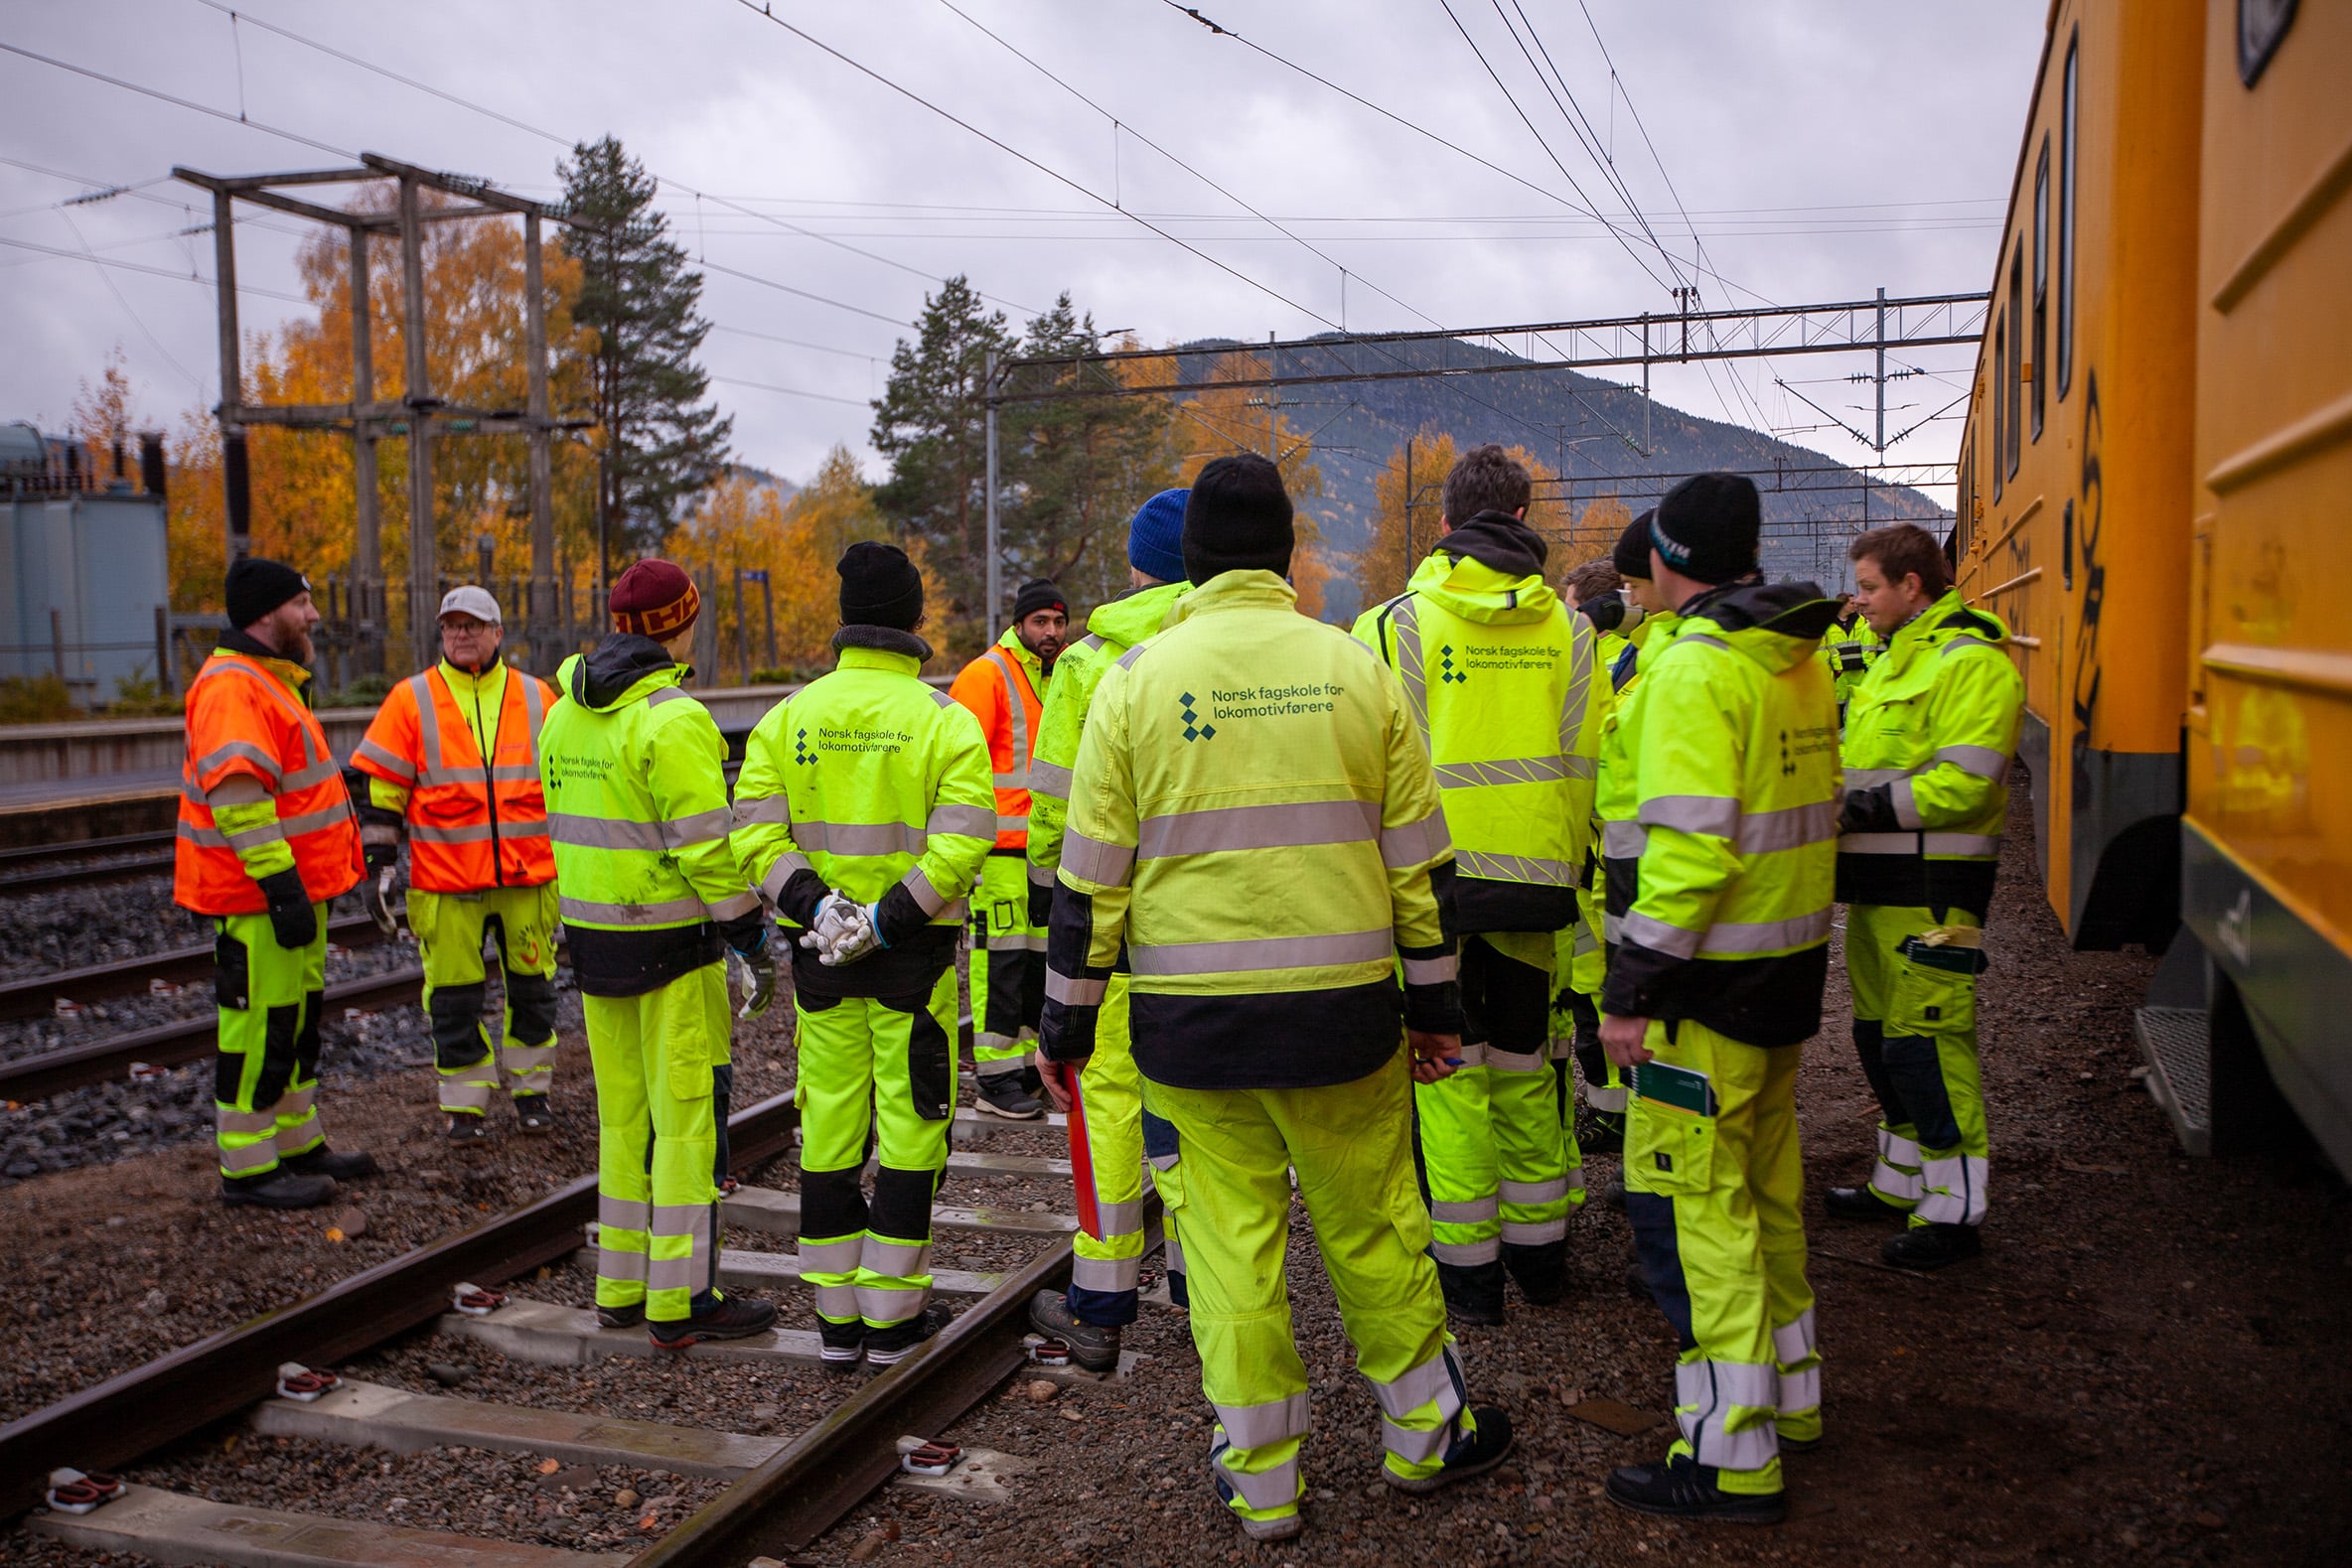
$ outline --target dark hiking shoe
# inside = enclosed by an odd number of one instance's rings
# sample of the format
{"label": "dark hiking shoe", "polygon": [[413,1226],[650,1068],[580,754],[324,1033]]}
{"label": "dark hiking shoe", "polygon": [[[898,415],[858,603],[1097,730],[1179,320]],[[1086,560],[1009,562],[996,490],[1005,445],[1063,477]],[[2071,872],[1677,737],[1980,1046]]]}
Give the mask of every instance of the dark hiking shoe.
{"label": "dark hiking shoe", "polygon": [[657,1348],[681,1351],[705,1340],[733,1340],[749,1338],[772,1330],[778,1314],[774,1304],[726,1297],[707,1310],[680,1320],[650,1322],[650,1337]]}
{"label": "dark hiking shoe", "polygon": [[221,1191],[222,1202],[232,1206],[253,1206],[279,1210],[297,1210],[318,1207],[332,1201],[337,1193],[337,1184],[331,1177],[303,1175],[281,1168],[255,1178],[223,1179]]}
{"label": "dark hiking shoe", "polygon": [[1890,1203],[1866,1187],[1831,1187],[1825,1191],[1824,1210],[1833,1218],[1862,1221],[1899,1222],[1907,1219],[1909,1211]]}
{"label": "dark hiking shoe", "polygon": [[1017,1072],[978,1077],[976,1081],[975,1109],[981,1113],[1011,1120],[1030,1120],[1039,1118],[1044,1114],[1045,1104],[1024,1088]]}
{"label": "dark hiking shoe", "polygon": [[340,1182],[373,1177],[380,1174],[380,1168],[372,1155],[365,1152],[335,1152],[323,1146],[281,1160],[279,1169],[308,1177],[326,1177]]}
{"label": "dark hiking shoe", "polygon": [[1116,1370],[1119,1358],[1121,1332],[1119,1326],[1098,1326],[1081,1321],[1072,1313],[1062,1292],[1048,1290],[1039,1292],[1032,1300],[1028,1319],[1037,1332],[1068,1345],[1072,1361],[1084,1369],[1103,1374]]}
{"label": "dark hiking shoe", "polygon": [[1511,1418],[1497,1406],[1476,1406],[1472,1411],[1476,1424],[1476,1432],[1456,1439],[1446,1451],[1442,1470],[1420,1479],[1400,1477],[1384,1465],[1381,1477],[1390,1487],[1409,1495],[1425,1495],[1496,1468],[1507,1457],[1514,1445]]}
{"label": "dark hiking shoe", "polygon": [[1980,1230],[1974,1225],[1946,1223],[1915,1224],[1883,1244],[1882,1255],[1885,1261],[1896,1266],[1919,1271],[1931,1271],[1981,1255],[1983,1248]]}
{"label": "dark hiking shoe", "polygon": [[1438,1262],[1436,1266],[1444,1302],[1449,1316],[1461,1324],[1472,1326],[1500,1326],[1504,1321],[1504,1265],[1499,1261],[1468,1266]]}
{"label": "dark hiking shoe", "polygon": [[551,1132],[555,1125],[547,1094],[516,1095],[514,1101],[520,1130],[526,1133],[539,1134]]}
{"label": "dark hiking shoe", "polygon": [[1716,1484],[1714,1467],[1701,1467],[1683,1457],[1653,1464],[1622,1467],[1609,1474],[1604,1487],[1609,1499],[1631,1510],[1688,1520],[1766,1524],[1782,1522],[1786,1515],[1785,1492],[1760,1495],[1723,1492]]}
{"label": "dark hiking shoe", "polygon": [[483,1142],[487,1139],[488,1133],[485,1117],[477,1113],[448,1113],[446,1121],[445,1137],[451,1142],[462,1144]]}
{"label": "dark hiking shoe", "polygon": [[1593,1112],[1578,1131],[1577,1141],[1580,1152],[1589,1155],[1618,1155],[1622,1153],[1624,1142],[1624,1118],[1622,1113]]}
{"label": "dark hiking shoe", "polygon": [[625,1306],[610,1307],[600,1306],[596,1308],[596,1319],[600,1328],[610,1330],[625,1330],[643,1325],[647,1318],[643,1301]]}
{"label": "dark hiking shoe", "polygon": [[868,1327],[864,1336],[865,1357],[875,1365],[885,1367],[895,1364],[913,1353],[920,1345],[934,1337],[953,1320],[953,1315],[944,1304],[933,1302],[917,1318],[878,1329]]}

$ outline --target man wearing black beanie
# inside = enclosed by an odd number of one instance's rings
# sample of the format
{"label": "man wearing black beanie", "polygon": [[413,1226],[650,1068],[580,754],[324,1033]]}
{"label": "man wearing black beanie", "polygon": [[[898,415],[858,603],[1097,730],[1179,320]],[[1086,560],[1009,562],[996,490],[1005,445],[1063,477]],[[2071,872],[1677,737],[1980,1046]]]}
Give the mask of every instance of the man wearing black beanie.
{"label": "man wearing black beanie", "polygon": [[[896,546],[860,541],[842,555],[837,667],[776,706],[750,735],[735,794],[733,845],[742,874],[782,916],[793,960],[804,1128],[801,1260],[813,1295],[825,1365],[838,1370],[896,1362],[946,1322],[945,1309],[928,1306],[932,1198],[947,1158],[958,1010],[954,960],[965,898],[997,832],[985,742],[969,712],[921,680],[923,584],[917,568]],[[860,1182],[872,1126],[880,1165],[869,1201]]]}
{"label": "man wearing black beanie", "polygon": [[1794,1092],[1800,1048],[1819,1028],[1831,926],[1839,784],[1835,697],[1817,645],[1838,607],[1809,582],[1765,586],[1756,569],[1761,514],[1753,485],[1738,476],[1708,473],[1670,491],[1651,521],[1651,576],[1681,619],[1670,642],[1649,641],[1635,698],[1621,706],[1608,823],[1607,900],[1617,937],[1602,990],[1601,1042],[1611,1062],[1635,1072],[1625,1140],[1626,1205],[1648,1285],[1683,1347],[1677,1369],[1678,1438],[1663,1463],[1622,1467],[1607,1478],[1606,1495],[1625,1507],[1669,1516],[1770,1522],[1786,1515],[1780,1450],[1814,1446],[1822,1437],[1820,1362],[1805,1253]]}

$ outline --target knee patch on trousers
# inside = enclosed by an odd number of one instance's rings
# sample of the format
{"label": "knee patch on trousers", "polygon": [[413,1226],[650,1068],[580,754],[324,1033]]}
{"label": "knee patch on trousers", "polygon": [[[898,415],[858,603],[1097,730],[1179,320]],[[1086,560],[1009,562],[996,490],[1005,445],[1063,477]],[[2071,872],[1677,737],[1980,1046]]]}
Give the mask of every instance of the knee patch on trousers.
{"label": "knee patch on trousers", "polygon": [[429,1010],[430,1028],[434,1044],[437,1067],[445,1070],[472,1067],[488,1057],[491,1049],[482,1037],[480,1024],[486,993],[486,981],[464,985],[435,987]]}
{"label": "knee patch on trousers", "polygon": [[238,1011],[249,1010],[249,953],[244,943],[224,930],[217,934],[215,960],[216,999],[219,1007]]}
{"label": "knee patch on trousers", "polygon": [[926,1121],[940,1121],[950,1117],[954,1092],[955,1043],[929,1009],[929,993],[902,998],[884,999],[884,1006],[910,1015],[907,1051],[910,1094],[916,1114]]}
{"label": "knee patch on trousers", "polygon": [[518,973],[509,970],[505,978],[508,1013],[508,1030],[514,1039],[525,1045],[535,1045],[551,1038],[556,1033],[556,994],[552,979],[533,973]]}
{"label": "knee patch on trousers", "polygon": [[938,1185],[938,1175],[929,1171],[906,1171],[884,1166],[878,1169],[866,1221],[868,1232],[899,1240],[918,1240],[930,1236],[933,1199]]}
{"label": "knee patch on trousers", "polygon": [[802,1203],[801,1235],[824,1240],[861,1233],[867,1226],[867,1207],[860,1185],[861,1170],[854,1168],[838,1171],[803,1171],[801,1181]]}
{"label": "knee patch on trousers", "polygon": [[1885,1071],[1902,1110],[1903,1118],[1914,1126],[1917,1144],[1927,1149],[1949,1149],[1961,1143],[1961,1132],[1944,1079],[1936,1042],[1932,1039],[1903,1035],[1886,1035],[1881,1052]]}
{"label": "knee patch on trousers", "polygon": [[1626,1194],[1626,1212],[1634,1233],[1638,1261],[1651,1295],[1676,1332],[1680,1346],[1686,1351],[1696,1345],[1691,1301],[1680,1254],[1672,1198],[1630,1191]]}

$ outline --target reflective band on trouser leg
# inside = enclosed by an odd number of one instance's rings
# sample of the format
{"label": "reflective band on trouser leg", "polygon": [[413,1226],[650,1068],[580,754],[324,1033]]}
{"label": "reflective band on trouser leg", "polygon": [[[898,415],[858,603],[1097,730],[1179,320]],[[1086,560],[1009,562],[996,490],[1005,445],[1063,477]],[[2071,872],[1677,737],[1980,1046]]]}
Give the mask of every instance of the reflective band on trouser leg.
{"label": "reflective band on trouser leg", "polygon": [[1441,1471],[1445,1453],[1453,1441],[1475,1426],[1467,1417],[1466,1385],[1450,1340],[1429,1359],[1385,1382],[1368,1376],[1383,1412],[1382,1432],[1388,1470],[1406,1479],[1422,1479]]}
{"label": "reflective band on trouser leg", "polygon": [[1482,1066],[1466,1066],[1434,1083],[1413,1083],[1414,1125],[1419,1140],[1433,1239],[1433,1255],[1439,1263],[1466,1267],[1494,1263],[1500,1259],[1499,1165],[1489,1097],[1489,1069]]}
{"label": "reflective band on trouser leg", "polygon": [[1927,944],[1917,940],[1942,927],[1972,929],[1979,924],[1965,912],[1951,909],[1942,923],[1928,909],[1857,905],[1850,908],[1848,944],[1853,944],[1852,927],[1861,927],[1886,970],[1880,1061],[1888,1096],[1901,1105],[1904,1121],[1894,1128],[1914,1140],[1905,1150],[1917,1166],[1912,1223],[1982,1224],[1985,1214],[1988,1145],[1976,1028],[1974,946]]}
{"label": "reflective band on trouser leg", "polygon": [[505,1029],[500,1061],[514,1097],[551,1092],[556,1057],[555,936],[558,903],[553,883],[541,887],[498,889],[484,896],[500,917],[499,945],[505,976]]}
{"label": "reflective band on trouser leg", "polygon": [[[817,1315],[832,1324],[862,1324],[855,1283],[864,1246],[863,1230],[853,1234],[813,1240],[804,1234],[798,1248],[802,1281],[812,1290]],[[858,1172],[824,1174],[845,1174],[854,1187]]]}
{"label": "reflective band on trouser leg", "polygon": [[599,1195],[597,1301],[599,1306],[627,1306],[643,1301],[648,1271],[652,1207],[647,1203]]}
{"label": "reflective band on trouser leg", "polygon": [[1773,1333],[1778,1379],[1776,1427],[1780,1438],[1805,1442],[1821,1438],[1823,1430],[1821,1411],[1821,1364],[1814,1311],[1810,1306],[1792,1322],[1776,1326]]}
{"label": "reflective band on trouser leg", "polygon": [[510,1038],[501,1049],[500,1060],[512,1094],[516,1097],[547,1093],[551,1090],[557,1047],[552,1038],[540,1045],[522,1045]]}
{"label": "reflective band on trouser leg", "polygon": [[934,1284],[929,1262],[932,1204],[948,1154],[957,994],[952,967],[938,976],[928,996],[916,998],[908,1011],[880,999],[840,1004],[843,1008],[863,1006],[876,1125],[878,1169],[856,1283],[859,1310],[867,1330],[869,1357],[895,1358],[874,1347],[873,1333],[920,1317]]}
{"label": "reflective band on trouser leg", "polygon": [[1778,1395],[1778,1376],[1775,1364],[1714,1361],[1696,1350],[1684,1353],[1676,1370],[1677,1420],[1682,1437],[1674,1450],[1724,1472],[1760,1473],[1778,1467],[1778,1445],[1773,1413]]}
{"label": "reflective band on trouser leg", "polygon": [[1135,1321],[1140,1260],[1144,1247],[1141,1169],[1145,1156],[1140,1078],[1131,1054],[1128,975],[1112,974],[1098,1018],[1095,1053],[1071,1074],[1073,1101],[1069,1130],[1080,1230],[1073,1240],[1075,1257],[1067,1300],[1073,1314],[1083,1322],[1103,1327],[1121,1326]]}
{"label": "reflective band on trouser leg", "polygon": [[802,996],[794,1029],[798,1064],[797,1091],[803,1129],[801,1256],[804,1282],[811,1288],[828,1357],[852,1361],[859,1357],[863,1327],[855,1286],[868,1214],[861,1184],[871,1122],[876,1049],[867,1031],[866,1000]]}
{"label": "reflective band on trouser leg", "polygon": [[412,889],[408,896],[408,921],[417,938],[425,978],[422,1000],[433,1042],[436,1072],[439,1078],[438,1106],[444,1113],[482,1116],[499,1088],[499,1067],[482,1026],[487,978],[483,960],[484,909],[482,899]]}
{"label": "reflective band on trouser leg", "polygon": [[1877,1128],[1877,1154],[1868,1185],[1883,1201],[1908,1210],[1918,1203],[1923,1193],[1920,1147],[1913,1139],[1881,1122]]}
{"label": "reflective band on trouser leg", "polygon": [[668,1322],[689,1317],[695,1299],[713,1294],[717,1272],[713,1063],[723,1052],[730,1015],[724,964],[701,966],[650,992],[631,998],[582,997],[598,1093],[601,1197],[652,1205],[647,1278],[643,1286],[599,1277],[598,1304],[620,1306],[644,1299],[650,1321]]}
{"label": "reflective band on trouser leg", "polygon": [[[715,1239],[716,1202],[679,1205],[653,1204],[649,1238],[648,1297],[649,1317],[655,1316],[654,1308],[675,1306],[677,1310],[661,1312],[660,1321],[687,1316],[694,1298],[715,1288]],[[661,1161],[661,1139],[657,1133],[656,1160]],[[709,1165],[703,1168],[707,1180]]]}
{"label": "reflective band on trouser leg", "polygon": [[645,1303],[651,1220],[651,1182],[647,1167],[653,1131],[639,1034],[636,999],[582,996],[582,1005],[597,1101],[599,1136],[599,1259],[595,1297],[598,1307],[623,1308]]}
{"label": "reflective band on trouser leg", "polygon": [[1028,970],[1043,963],[1043,932],[1028,924],[1026,859],[992,853],[983,861],[980,879],[971,896],[969,979],[973,1022],[973,1058],[976,1076],[991,1077],[1018,1070],[1026,1065],[1032,1042],[1022,1020],[1022,994]]}
{"label": "reflective band on trouser leg", "polygon": [[1232,1508],[1245,1517],[1263,1519],[1295,1512],[1303,1488],[1298,1453],[1311,1428],[1310,1397],[1304,1390],[1284,1398],[1247,1406],[1214,1405],[1218,1418],[1212,1437],[1212,1463],[1220,1491]]}
{"label": "reflective band on trouser leg", "polygon": [[1497,1156],[1500,1237],[1505,1246],[1534,1246],[1564,1241],[1568,1214],[1584,1200],[1581,1156],[1563,1130],[1557,1084],[1548,1063],[1541,1057],[1517,1058],[1489,1048],[1486,1070],[1492,1130]]}
{"label": "reflective band on trouser leg", "polygon": [[327,1137],[317,1105],[317,1073],[322,1047],[326,934],[330,912],[327,904],[313,905],[316,932],[310,945],[299,953],[281,949],[300,973],[301,997],[293,1044],[293,1064],[286,1090],[276,1105],[275,1147],[281,1162],[324,1146]]}
{"label": "reflective band on trouser leg", "polygon": [[257,1178],[275,1169],[281,1158],[318,1146],[323,1136],[315,1109],[319,974],[323,978],[325,914],[321,911],[319,938],[308,949],[290,950],[278,945],[267,915],[232,916],[216,920],[217,1058],[215,1082],[216,1126],[220,1167],[224,1179]]}

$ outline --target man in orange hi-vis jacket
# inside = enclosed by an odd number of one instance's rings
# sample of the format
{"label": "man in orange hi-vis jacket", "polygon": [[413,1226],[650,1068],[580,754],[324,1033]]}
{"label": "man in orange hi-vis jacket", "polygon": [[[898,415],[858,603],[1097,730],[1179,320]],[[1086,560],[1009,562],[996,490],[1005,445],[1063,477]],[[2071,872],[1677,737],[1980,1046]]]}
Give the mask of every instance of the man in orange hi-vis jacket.
{"label": "man in orange hi-vis jacket", "polygon": [[176,842],[174,900],[215,924],[219,1045],[216,1079],[217,1131],[224,1202],[291,1210],[321,1205],[335,1197],[338,1181],[376,1174],[370,1155],[330,1152],[316,1102],[328,903],[361,880],[363,851],[346,784],[309,702],[311,631],[321,620],[302,574],[275,561],[248,557],[232,563],[225,578],[228,628],[187,691],[187,745]]}

